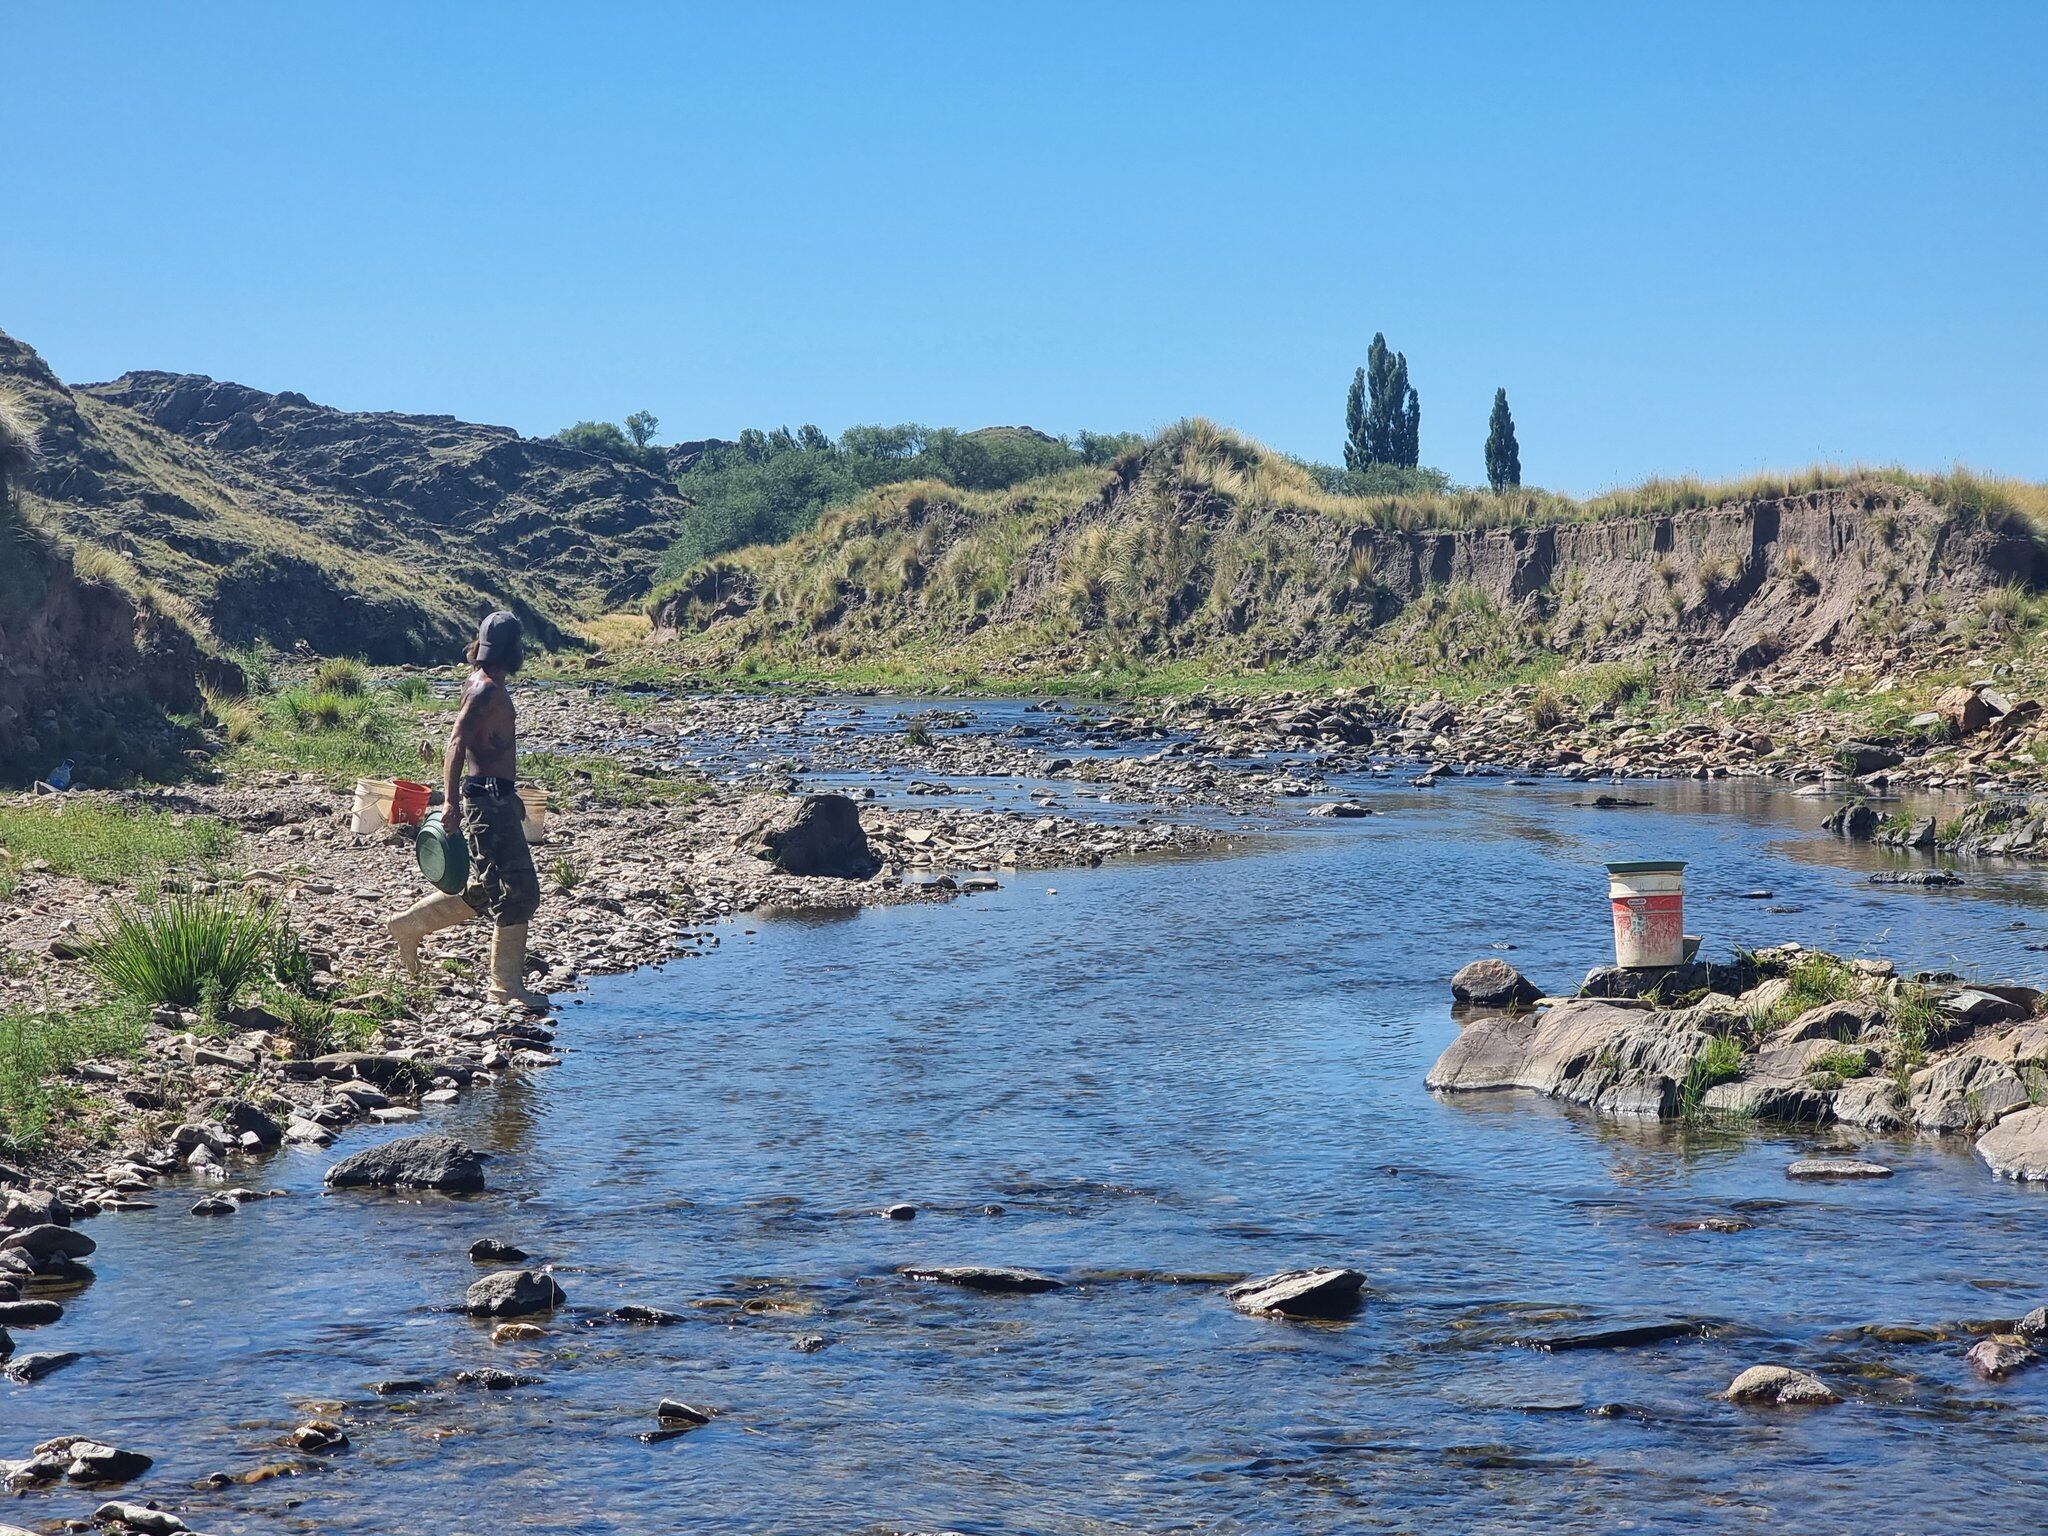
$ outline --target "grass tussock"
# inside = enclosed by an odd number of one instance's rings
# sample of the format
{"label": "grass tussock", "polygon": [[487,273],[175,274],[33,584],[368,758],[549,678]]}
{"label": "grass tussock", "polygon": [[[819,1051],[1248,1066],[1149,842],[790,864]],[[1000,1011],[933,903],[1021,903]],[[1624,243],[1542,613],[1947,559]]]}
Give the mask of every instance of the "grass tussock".
{"label": "grass tussock", "polygon": [[0,848],[18,868],[36,860],[48,864],[52,872],[105,884],[132,882],[182,868],[210,868],[231,854],[239,841],[236,829],[221,821],[76,798],[0,803]]}
{"label": "grass tussock", "polygon": [[647,613],[636,611],[608,613],[573,622],[569,627],[574,634],[595,648],[608,651],[628,649],[646,640],[653,627]]}
{"label": "grass tussock", "polygon": [[199,1011],[213,1020],[236,1005],[259,980],[270,973],[278,947],[278,922],[270,913],[235,900],[173,895],[148,904],[115,906],[85,949],[84,962],[112,998],[148,1005],[167,1004]]}

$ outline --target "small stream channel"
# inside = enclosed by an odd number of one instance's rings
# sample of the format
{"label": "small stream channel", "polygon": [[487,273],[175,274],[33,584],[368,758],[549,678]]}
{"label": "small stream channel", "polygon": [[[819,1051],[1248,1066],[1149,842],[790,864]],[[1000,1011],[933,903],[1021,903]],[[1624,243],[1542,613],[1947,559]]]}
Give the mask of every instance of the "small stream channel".
{"label": "small stream channel", "polygon": [[[1437,1100],[1421,1079],[1454,1031],[1444,979],[1463,961],[1496,952],[1559,989],[1606,955],[1603,860],[1660,854],[1690,859],[1689,918],[1710,952],[1785,939],[2039,984],[2048,970],[2048,888],[2028,869],[1967,866],[1962,890],[1880,889],[1864,876],[1894,859],[1820,834],[1826,803],[1748,784],[1627,785],[1647,809],[1591,810],[1592,787],[1460,779],[1428,792],[1368,779],[1342,786],[1387,814],[1336,822],[1289,810],[1231,854],[1006,877],[997,894],[820,920],[738,920],[708,957],[597,982],[562,1014],[565,1064],[426,1117],[494,1154],[488,1195],[414,1200],[321,1191],[331,1153],[289,1152],[242,1178],[290,1192],[219,1221],[186,1216],[187,1198],[93,1223],[99,1281],[73,1300],[60,1343],[86,1360],[34,1387],[0,1386],[0,1455],[60,1432],[90,1431],[158,1458],[136,1488],[210,1532],[1272,1532],[1601,1530],[2036,1531],[2048,1488],[2048,1366],[1984,1384],[1950,1343],[1880,1344],[1853,1329],[2011,1315],[2048,1300],[2048,1191],[1994,1181],[1963,1145],[1867,1141],[1897,1177],[1832,1187],[1788,1183],[1784,1164],[1819,1137],[1609,1124],[1517,1096]],[[450,1309],[477,1273],[464,1251],[480,1235],[508,1237],[552,1262],[571,1302],[539,1343],[503,1346]],[[1299,1326],[1236,1316],[1215,1277],[1325,1262],[1365,1269],[1372,1293],[1355,1323]],[[316,1404],[336,1405],[355,1445],[302,1477],[200,1492],[197,1481],[288,1456],[275,1441]],[[1629,1350],[1542,1354],[1510,1342],[1525,1333],[1687,1316],[1718,1320],[1716,1337]],[[1739,1368],[1771,1360],[1817,1370],[1850,1399],[1832,1410],[1753,1410],[1715,1400]],[[981,1296],[899,1278],[912,1262],[1026,1264],[1072,1282],[1040,1297]],[[366,1384],[489,1364],[540,1378],[516,1390],[375,1397]],[[710,1427],[662,1445],[637,1440],[664,1394],[717,1408]],[[92,1497],[60,1489],[0,1507],[0,1520],[29,1525],[90,1512]],[[628,1301],[684,1312],[675,1328],[592,1327],[594,1314]],[[1709,1215],[1749,1223],[1739,1232],[1682,1230]],[[921,1208],[910,1223],[874,1214],[894,1200]]]}

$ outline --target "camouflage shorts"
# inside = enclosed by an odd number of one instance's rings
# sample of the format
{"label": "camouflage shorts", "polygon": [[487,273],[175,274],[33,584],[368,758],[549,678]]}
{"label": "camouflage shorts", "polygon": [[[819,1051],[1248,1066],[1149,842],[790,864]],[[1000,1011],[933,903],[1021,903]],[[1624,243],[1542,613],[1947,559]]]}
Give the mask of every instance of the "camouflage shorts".
{"label": "camouflage shorts", "polygon": [[524,805],[516,796],[464,795],[465,827],[472,857],[471,876],[462,896],[478,914],[492,916],[499,927],[528,923],[539,906],[540,896],[538,877],[523,827]]}

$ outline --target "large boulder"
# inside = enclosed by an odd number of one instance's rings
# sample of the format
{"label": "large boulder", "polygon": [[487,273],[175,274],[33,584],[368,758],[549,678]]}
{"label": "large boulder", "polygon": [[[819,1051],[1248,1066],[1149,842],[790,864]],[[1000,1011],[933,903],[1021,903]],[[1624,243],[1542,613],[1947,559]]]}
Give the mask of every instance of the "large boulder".
{"label": "large boulder", "polygon": [[1992,1125],[2004,1114],[2032,1103],[2029,1088],[2011,1065],[1966,1050],[1913,1073],[1909,1093],[1909,1117],[1919,1129],[1941,1133],[1976,1132]]}
{"label": "large boulder", "polygon": [[1259,1279],[1244,1281],[1228,1288],[1226,1295],[1237,1309],[1251,1315],[1296,1318],[1331,1319],[1346,1317],[1357,1311],[1367,1276],[1350,1268],[1322,1267],[1284,1272]]}
{"label": "large boulder", "polygon": [[97,1246],[91,1237],[67,1226],[46,1223],[7,1232],[0,1240],[0,1250],[10,1250],[22,1252],[39,1266],[53,1257],[81,1259],[92,1254]]}
{"label": "large boulder", "polygon": [[1848,773],[1858,777],[1897,766],[1904,760],[1902,754],[1893,748],[1880,744],[1850,740],[1839,744],[1833,753],[1835,762]]}
{"label": "large boulder", "polygon": [[1614,1114],[1670,1119],[1680,1111],[1680,1089],[1694,1061],[1707,1049],[1711,1036],[1698,1027],[1690,1012],[1653,1011],[1595,999],[1577,999],[1558,1004],[1539,1017],[1504,1015],[1482,1018],[1467,1027],[1434,1064],[1425,1081],[1431,1089],[1448,1093],[1523,1089]]}
{"label": "large boulder", "polygon": [[1450,982],[1454,1001],[1479,1007],[1505,1009],[1529,1006],[1541,996],[1540,990],[1511,965],[1497,958],[1485,958],[1468,963],[1454,974]]}
{"label": "large boulder", "polygon": [[1935,708],[1943,720],[1957,736],[1973,734],[1991,723],[1993,712],[1980,691],[1968,685],[1957,685],[1946,690],[1937,697]]}
{"label": "large boulder", "polygon": [[2017,1109],[2006,1115],[1978,1138],[1975,1151],[1996,1175],[2026,1181],[2048,1180],[2048,1105]]}
{"label": "large boulder", "polygon": [[784,872],[797,876],[865,879],[874,874],[881,864],[869,844],[856,804],[845,795],[814,794],[777,806],[742,837],[741,847]]}
{"label": "large boulder", "polygon": [[542,1272],[526,1270],[501,1270],[479,1278],[467,1290],[464,1309],[472,1316],[511,1317],[528,1315],[553,1310],[566,1300],[565,1294],[550,1276]]}
{"label": "large boulder", "polygon": [[327,1170],[326,1183],[332,1187],[376,1187],[434,1190],[448,1192],[477,1192],[484,1189],[483,1155],[455,1138],[441,1135],[423,1135],[395,1140],[346,1157]]}

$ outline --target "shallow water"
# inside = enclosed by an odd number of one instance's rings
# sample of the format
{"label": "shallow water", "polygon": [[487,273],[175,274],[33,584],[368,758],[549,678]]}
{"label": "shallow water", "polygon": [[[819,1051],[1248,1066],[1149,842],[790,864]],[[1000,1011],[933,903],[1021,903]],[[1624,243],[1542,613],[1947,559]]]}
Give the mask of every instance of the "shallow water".
{"label": "shallow water", "polygon": [[[1781,1170],[1812,1138],[1617,1126],[1516,1096],[1437,1100],[1421,1077],[1453,1033],[1444,978],[1500,941],[1537,981],[1561,988],[1604,955],[1603,859],[1656,854],[1691,858],[1689,923],[1713,952],[1784,938],[2040,982],[2048,920],[2033,873],[1979,866],[1963,891],[1881,890],[1863,879],[1888,858],[1816,834],[1826,804],[1743,785],[1626,786],[1649,810],[1581,809],[1591,787],[1456,781],[1434,791],[1357,783],[1388,815],[1337,823],[1287,811],[1234,855],[1008,877],[996,895],[819,920],[740,921],[710,957],[598,983],[563,1015],[564,1066],[426,1117],[496,1154],[487,1196],[420,1200],[320,1192],[329,1154],[289,1153],[242,1179],[292,1192],[223,1220],[193,1220],[172,1191],[157,1211],[95,1221],[99,1278],[57,1328],[21,1333],[21,1347],[84,1349],[86,1361],[31,1388],[0,1386],[0,1456],[57,1432],[89,1430],[158,1456],[143,1492],[209,1532],[958,1530],[962,1532],[1748,1530],[1792,1521],[1819,1531],[2033,1530],[2048,1481],[2048,1365],[1994,1386],[1971,1376],[1959,1342],[1894,1347],[1837,1336],[1853,1326],[2009,1316],[2048,1299],[2048,1192],[1993,1181],[1963,1145],[1877,1144],[1895,1179],[1833,1188],[1788,1184]],[[493,1233],[553,1260],[571,1304],[537,1346],[492,1346],[487,1329],[446,1311],[476,1274],[464,1250]],[[1287,1325],[1234,1315],[1213,1276],[1347,1262],[1372,1277],[1366,1309],[1349,1325]],[[195,1480],[279,1458],[275,1440],[317,1402],[339,1403],[355,1447],[303,1478],[197,1493]],[[1737,1410],[1713,1399],[1742,1366],[1772,1359],[1816,1369],[1852,1399],[1832,1410]],[[1627,1350],[1541,1354],[1511,1340],[1588,1324],[1699,1316],[1724,1324],[1716,1337]],[[1074,1282],[1051,1295],[989,1298],[900,1279],[911,1262],[1023,1263]],[[513,1392],[374,1398],[366,1383],[489,1364],[543,1378]],[[711,1427],[664,1445],[638,1442],[663,1394],[718,1408]],[[589,1326],[592,1313],[631,1300],[687,1313],[668,1330]],[[3,1507],[17,1524],[87,1513],[94,1499],[62,1491]],[[1739,1233],[1673,1232],[1668,1225],[1732,1214],[1753,1224]],[[909,1224],[873,1214],[898,1199],[921,1207]]]}

